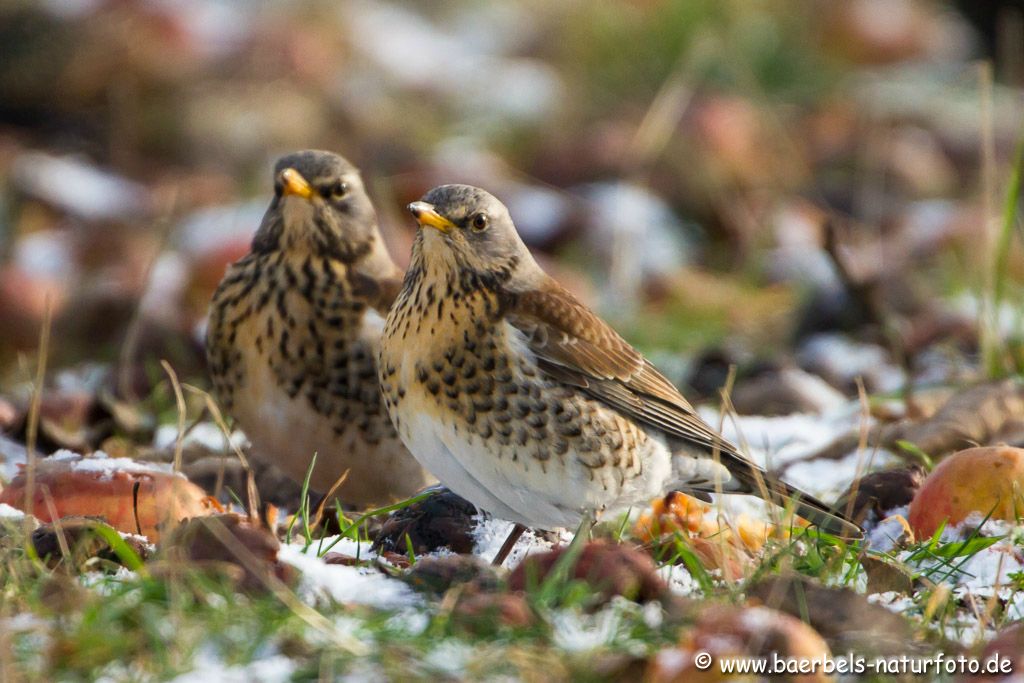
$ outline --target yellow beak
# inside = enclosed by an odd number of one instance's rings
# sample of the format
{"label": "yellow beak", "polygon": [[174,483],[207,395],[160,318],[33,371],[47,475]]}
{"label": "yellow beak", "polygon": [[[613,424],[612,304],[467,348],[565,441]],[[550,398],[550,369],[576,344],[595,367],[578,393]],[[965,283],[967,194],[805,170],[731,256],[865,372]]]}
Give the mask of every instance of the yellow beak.
{"label": "yellow beak", "polygon": [[305,199],[309,199],[314,195],[314,190],[302,175],[294,169],[287,168],[281,172],[280,176],[283,183],[283,192],[284,196],[293,195],[301,197]]}
{"label": "yellow beak", "polygon": [[421,201],[417,201],[409,204],[407,208],[421,227],[431,227],[437,229],[443,233],[447,233],[451,230],[456,227],[454,223],[437,212],[431,204]]}

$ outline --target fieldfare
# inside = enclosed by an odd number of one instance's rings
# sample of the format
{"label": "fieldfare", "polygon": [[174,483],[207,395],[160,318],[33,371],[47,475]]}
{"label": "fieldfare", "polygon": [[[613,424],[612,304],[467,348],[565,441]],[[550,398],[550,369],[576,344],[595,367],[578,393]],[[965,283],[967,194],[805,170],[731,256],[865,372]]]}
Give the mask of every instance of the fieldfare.
{"label": "fieldfare", "polygon": [[318,455],[310,480],[312,489],[324,494],[347,472],[336,497],[355,506],[376,505],[407,497],[434,480],[403,446],[382,404],[375,366],[384,317],[400,286],[402,274],[389,256],[378,229],[376,216],[357,169],[341,157],[325,151],[302,151],[280,158],[273,171],[275,195],[253,240],[250,253],[230,267],[213,297],[207,339],[207,353],[216,395],[251,440],[255,457],[275,465],[295,481],[303,482],[314,454]]}
{"label": "fieldfare", "polygon": [[540,268],[520,238],[506,207],[488,192],[469,186],[445,184],[408,207],[419,224],[411,264],[385,325],[378,368],[386,407],[400,435],[415,457],[449,489],[497,516],[531,528],[573,528],[585,519],[643,505],[670,490],[754,494],[793,511],[826,531],[847,537],[860,536],[860,527],[812,497],[769,475],[703,420],[677,389],[638,351]]}

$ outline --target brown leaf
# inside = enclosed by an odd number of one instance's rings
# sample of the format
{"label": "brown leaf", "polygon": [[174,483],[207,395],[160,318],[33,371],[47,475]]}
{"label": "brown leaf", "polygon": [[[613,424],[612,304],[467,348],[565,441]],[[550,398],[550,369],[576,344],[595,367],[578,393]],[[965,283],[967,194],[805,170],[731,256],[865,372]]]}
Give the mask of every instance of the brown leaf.
{"label": "brown leaf", "polygon": [[472,592],[489,592],[497,589],[499,584],[497,573],[493,567],[476,556],[468,555],[449,555],[437,557],[427,557],[420,560],[402,578],[415,590],[440,596],[456,585],[464,586],[464,590]]}
{"label": "brown leaf", "polygon": [[[1007,379],[979,384],[956,393],[930,418],[917,421],[908,420],[894,424],[876,426],[869,433],[867,443],[869,448],[878,447],[903,454],[900,442],[908,442],[935,459],[975,445],[993,445],[1005,441],[1007,433],[1020,434],[1018,427],[1024,419],[1024,384],[1014,379]],[[789,465],[800,461],[820,459],[839,459],[858,449],[859,433],[852,432],[837,439],[816,453],[802,459],[790,461]]]}
{"label": "brown leaf", "polygon": [[174,530],[161,546],[161,552],[170,559],[193,563],[197,568],[212,567],[224,563],[240,567],[241,587],[247,590],[261,590],[265,588],[267,576],[273,576],[286,582],[295,577],[291,567],[277,560],[280,543],[270,531],[251,522],[250,518],[231,513],[188,519]]}
{"label": "brown leaf", "polygon": [[836,508],[849,514],[859,523],[863,523],[869,512],[874,512],[876,519],[881,520],[889,511],[909,504],[924,480],[925,474],[923,466],[916,464],[907,467],[880,471],[868,474],[854,481],[846,492],[840,496],[836,504]]}
{"label": "brown leaf", "polygon": [[859,560],[864,568],[867,576],[867,594],[883,593],[893,591],[909,595],[913,592],[914,582],[911,572],[905,567],[873,556],[865,555]]}
{"label": "brown leaf", "polygon": [[475,635],[492,635],[504,628],[523,628],[533,625],[537,620],[536,616],[523,595],[515,593],[471,593],[458,600],[452,614],[452,624],[459,629]]}

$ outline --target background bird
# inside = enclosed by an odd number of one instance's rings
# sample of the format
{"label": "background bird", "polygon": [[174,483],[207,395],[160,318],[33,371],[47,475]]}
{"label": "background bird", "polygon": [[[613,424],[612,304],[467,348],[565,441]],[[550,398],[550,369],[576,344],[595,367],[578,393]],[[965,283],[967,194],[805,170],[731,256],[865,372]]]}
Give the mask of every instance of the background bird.
{"label": "background bird", "polygon": [[859,527],[814,498],[768,475],[698,416],[684,397],[648,360],[539,267],[517,233],[506,207],[488,192],[461,184],[437,187],[408,207],[421,226],[401,291],[387,318],[378,369],[388,410],[409,450],[450,489],[495,515],[534,528],[574,527],[589,514],[613,513],[643,504],[671,489],[751,494],[794,508],[796,513],[827,531],[846,536],[859,535]]}
{"label": "background bird", "polygon": [[349,472],[336,497],[357,506],[373,505],[407,497],[434,480],[403,447],[384,409],[377,381],[375,363],[384,315],[399,289],[401,273],[391,259],[379,233],[376,216],[357,169],[340,156],[325,151],[302,151],[280,158],[274,169],[274,197],[252,242],[250,253],[230,267],[213,298],[207,340],[207,353],[216,394],[253,443],[253,455],[275,465],[295,481],[303,481],[314,453],[318,454],[310,488],[325,494],[344,473]]}

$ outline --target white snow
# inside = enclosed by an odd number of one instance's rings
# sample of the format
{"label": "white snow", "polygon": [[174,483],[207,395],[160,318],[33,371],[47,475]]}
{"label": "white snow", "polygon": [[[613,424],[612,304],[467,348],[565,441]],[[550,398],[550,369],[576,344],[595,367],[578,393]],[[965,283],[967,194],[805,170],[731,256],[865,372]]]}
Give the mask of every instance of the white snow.
{"label": "white snow", "polygon": [[872,603],[878,604],[893,612],[902,613],[909,611],[915,608],[916,604],[912,597],[896,591],[888,591],[888,592],[869,594],[866,599]]}
{"label": "white snow", "polygon": [[31,612],[23,612],[12,616],[4,618],[0,618],[0,632],[5,632],[9,633],[49,629],[50,622]]}
{"label": "white snow", "polygon": [[26,464],[28,455],[26,447],[10,439],[0,435],[0,479],[7,481],[12,480],[19,473],[19,465]]}
{"label": "white snow", "polygon": [[[216,423],[209,421],[197,424],[190,429],[183,440],[183,447],[197,446],[214,453],[230,452],[234,448],[246,448],[249,444],[247,439],[241,431],[236,430],[230,434],[230,443],[226,443],[223,433]],[[178,431],[177,425],[160,425],[155,434],[153,444],[155,448],[163,450],[172,449],[177,445]]]}
{"label": "white snow", "polygon": [[614,640],[622,621],[620,610],[614,609],[613,604],[593,614],[589,614],[574,610],[561,610],[551,613],[550,618],[552,629],[552,639],[556,646],[568,652],[577,653],[595,650],[609,644]]}
{"label": "white snow", "polygon": [[0,519],[8,519],[15,520],[24,518],[24,513],[16,508],[6,504],[0,503]]}
{"label": "white snow", "polygon": [[671,591],[682,596],[689,596],[698,593],[700,589],[699,585],[685,567],[681,565],[673,565],[669,564],[658,568],[657,573],[668,585]]}
{"label": "white snow", "polygon": [[[703,407],[697,410],[710,425],[717,427],[720,423],[723,435],[740,446],[742,452],[759,464],[771,470],[813,454],[842,436],[874,422],[869,418],[865,419],[858,401],[849,401],[823,413],[799,413],[773,417],[730,415],[723,422],[718,412],[711,408]],[[834,497],[846,489],[856,476],[892,461],[895,456],[883,450],[860,453],[854,451],[841,460],[812,460],[796,462],[787,469],[784,477],[786,481],[816,496],[826,499]]]}
{"label": "white snow", "polygon": [[876,451],[860,452],[852,452],[840,460],[816,459],[796,463],[787,469],[785,479],[790,483],[817,496],[825,499],[834,498],[847,489],[855,479],[871,471],[882,468],[887,465],[904,461],[888,451],[880,449]]}
{"label": "white snow", "polygon": [[108,477],[121,472],[140,474],[174,474],[172,464],[136,461],[129,458],[112,458],[103,451],[97,451],[87,457],[66,449],[61,449],[45,459],[40,459],[39,463],[41,467],[51,467],[66,463],[73,472],[95,472]]}
{"label": "white snow", "polygon": [[424,666],[429,669],[456,679],[461,679],[465,674],[465,668],[472,659],[476,649],[472,644],[453,639],[444,639],[436,647],[426,654],[423,660]]}
{"label": "white snow", "polygon": [[[990,624],[989,607],[997,601],[1004,603],[1005,618],[1011,620],[1024,618],[1024,592],[1018,589],[1014,580],[1024,568],[1024,529],[999,520],[989,520],[977,530],[980,536],[1006,536],[994,544],[971,555],[944,560],[933,557],[913,560],[914,550],[896,552],[896,559],[946,589],[956,606],[955,611],[942,619],[941,628],[946,637],[969,647],[989,639],[995,634]],[[921,611],[926,600],[920,595],[910,596],[897,592],[867,595],[867,599],[897,613],[913,613]],[[973,516],[961,523],[945,529],[939,540],[943,543],[954,543],[968,538],[981,521],[981,516]],[[877,550],[884,549],[889,540],[880,528],[888,523],[884,522],[870,533],[869,541]],[[890,511],[887,519],[906,512],[905,507]],[[894,535],[900,531],[891,527],[888,535]]]}
{"label": "white snow", "polygon": [[832,333],[822,333],[809,338],[799,350],[797,356],[801,366],[851,385],[859,376],[868,380],[869,387],[873,392],[880,393],[897,391],[903,386],[905,375],[902,369],[888,360],[888,355],[882,347],[875,345],[856,341],[844,335]]}
{"label": "white snow", "polygon": [[[774,467],[809,454],[830,443],[836,438],[860,427],[863,417],[860,404],[855,401],[850,401],[834,409],[823,413],[798,413],[782,416],[752,416],[730,415],[721,426],[723,435],[742,446],[748,446],[752,457],[761,464]],[[702,407],[698,411],[708,423],[716,427],[722,422],[718,412],[712,408]]]}
{"label": "white snow", "polygon": [[[385,88],[409,88],[443,95],[469,117],[531,120],[550,114],[557,107],[564,92],[564,85],[556,71],[542,61],[509,54],[528,34],[519,31],[511,32],[475,30],[468,35],[493,35],[495,39],[469,40],[452,21],[435,22],[431,13],[424,13],[393,3],[360,1],[344,4],[345,25],[364,71],[355,75],[372,81],[372,86],[360,89],[372,92]],[[500,11],[506,13],[516,11],[512,6],[503,5]],[[360,79],[345,79],[346,84],[360,83]],[[503,88],[493,88],[493,83],[503,83]],[[340,96],[352,94],[350,90],[344,89]],[[421,45],[431,45],[429,50],[420,49]],[[517,17],[530,18],[520,13]]]}
{"label": "white snow", "polygon": [[[493,559],[503,544],[514,525],[514,523],[482,515],[477,517],[477,522],[472,532],[475,542],[474,554],[488,561]],[[532,530],[527,530],[518,541],[503,566],[513,568],[529,555],[550,550],[555,544],[540,537]],[[559,535],[560,544],[566,544],[571,542],[575,530],[560,530]]]}
{"label": "white snow", "polygon": [[287,656],[279,654],[256,660],[244,665],[227,665],[213,652],[201,651],[195,662],[194,669],[171,680],[175,683],[208,683],[215,681],[222,683],[283,683],[292,680],[295,672],[296,662]]}
{"label": "white snow", "polygon": [[[83,587],[95,590],[98,595],[108,595],[118,591],[122,584],[138,580],[138,574],[124,567],[120,567],[112,574],[95,571],[84,573],[79,577],[79,581]],[[141,601],[143,597],[141,591],[135,591],[128,594],[133,599]]]}
{"label": "white snow", "polygon": [[39,152],[28,152],[17,157],[11,169],[11,180],[24,192],[47,202],[71,214],[93,221],[137,219],[148,212],[150,204],[148,192],[144,186],[120,176],[93,166],[80,158],[69,156],[55,156]]}
{"label": "white snow", "polygon": [[[304,553],[300,544],[288,544],[281,547],[279,554],[280,560],[297,568],[301,573],[300,584],[298,592],[303,599],[313,602],[321,598],[327,598],[343,604],[362,604],[384,609],[398,609],[422,603],[421,597],[405,584],[391,578],[375,568],[354,567],[324,563],[316,554],[316,545]],[[350,546],[340,543],[331,550],[355,556]],[[365,550],[359,556],[365,559],[374,559],[374,555]]]}
{"label": "white snow", "polygon": [[909,506],[902,506],[887,512],[884,518],[875,525],[870,526],[872,520],[868,520],[869,530],[867,536],[866,545],[873,550],[881,552],[888,552],[894,549],[897,543],[906,532],[906,528],[900,519],[905,520],[909,512]]}

